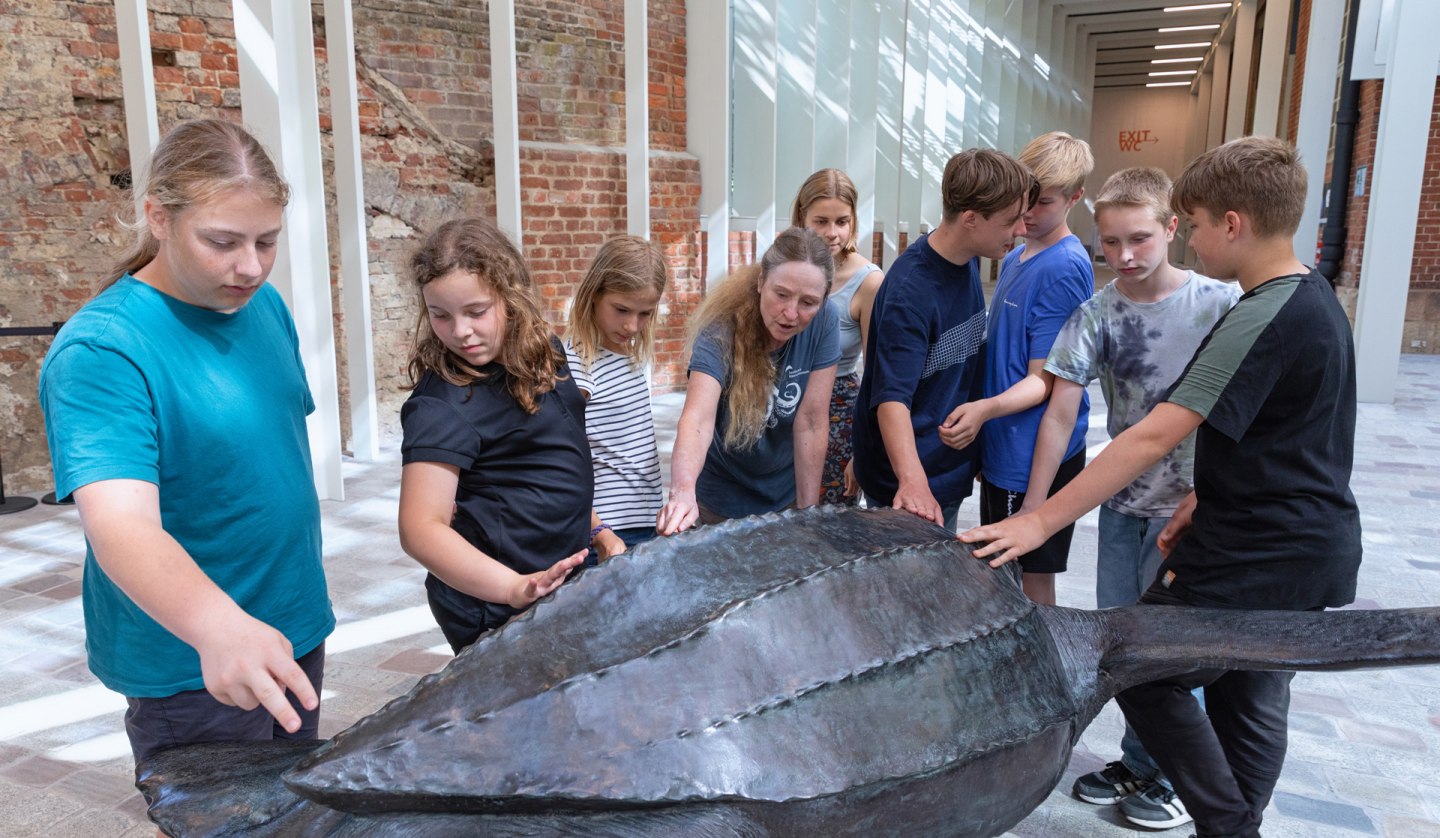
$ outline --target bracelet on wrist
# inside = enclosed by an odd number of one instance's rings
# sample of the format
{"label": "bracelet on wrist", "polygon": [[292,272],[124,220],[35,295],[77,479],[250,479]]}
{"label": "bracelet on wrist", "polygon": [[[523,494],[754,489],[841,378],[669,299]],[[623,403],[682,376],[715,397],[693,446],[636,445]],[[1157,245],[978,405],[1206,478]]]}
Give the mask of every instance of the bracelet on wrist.
{"label": "bracelet on wrist", "polygon": [[592,544],[600,533],[607,530],[613,531],[610,525],[603,522],[591,529],[590,536],[590,540]]}

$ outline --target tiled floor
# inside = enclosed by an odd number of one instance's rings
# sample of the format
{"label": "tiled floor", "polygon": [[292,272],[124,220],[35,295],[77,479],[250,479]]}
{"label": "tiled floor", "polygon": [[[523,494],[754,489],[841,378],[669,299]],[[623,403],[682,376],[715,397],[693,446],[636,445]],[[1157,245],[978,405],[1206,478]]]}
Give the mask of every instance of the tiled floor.
{"label": "tiled floor", "polygon": [[[79,590],[82,539],[73,507],[40,507],[0,519],[0,836],[153,836],[131,779],[132,767],[121,726],[122,700],[98,685],[85,668]],[[1377,835],[1395,838],[1440,838],[1440,666],[1343,674],[1301,674],[1294,683],[1289,760],[1265,822],[1267,837]],[[418,676],[442,666],[450,655],[424,606],[421,571],[400,552],[394,531],[399,458],[391,450],[378,462],[345,464],[346,502],[325,502],[325,562],[340,626],[329,642],[322,734],[329,735],[409,689]],[[1359,608],[1440,604],[1440,481],[1440,413],[1440,357],[1403,357],[1399,397],[1393,406],[1361,405],[1354,485],[1364,517],[1366,558],[1361,571]],[[1129,836],[1135,831],[1120,824],[1115,809],[1087,806],[1068,797],[1071,780],[1115,757],[1121,722],[1112,705],[1087,731],[1060,786],[1044,805],[1013,831],[1018,836]],[[1093,607],[1094,514],[1078,527],[1070,570],[1058,584],[1061,605]],[[670,395],[657,400],[657,423],[668,452],[681,399]],[[1091,432],[1092,455],[1105,436],[1098,424]],[[973,523],[975,505],[966,502],[961,523]]]}

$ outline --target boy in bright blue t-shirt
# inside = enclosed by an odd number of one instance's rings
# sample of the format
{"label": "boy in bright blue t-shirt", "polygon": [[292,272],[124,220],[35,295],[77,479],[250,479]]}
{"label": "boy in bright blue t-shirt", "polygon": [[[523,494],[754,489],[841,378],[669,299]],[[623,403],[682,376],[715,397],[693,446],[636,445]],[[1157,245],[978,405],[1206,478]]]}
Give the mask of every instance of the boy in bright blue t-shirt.
{"label": "boy in bright blue t-shirt", "polygon": [[[989,312],[983,398],[956,408],[947,419],[940,435],[949,446],[963,447],[978,435],[982,477],[980,515],[982,523],[993,523],[1017,512],[1024,503],[1036,434],[1053,379],[1043,366],[1056,336],[1073,311],[1093,293],[1094,279],[1089,255],[1067,226],[1067,214],[1084,194],[1083,183],[1095,164],[1087,143],[1062,132],[1049,132],[1029,142],[1018,157],[1034,173],[1041,186],[1040,197],[1025,215],[1024,243],[1005,257]],[[1073,527],[1063,530],[1021,562],[1025,594],[1038,603],[1055,604],[1054,574],[1065,570]],[[1066,454],[1050,491],[1057,491],[1083,468],[1088,403],[1082,402]]]}

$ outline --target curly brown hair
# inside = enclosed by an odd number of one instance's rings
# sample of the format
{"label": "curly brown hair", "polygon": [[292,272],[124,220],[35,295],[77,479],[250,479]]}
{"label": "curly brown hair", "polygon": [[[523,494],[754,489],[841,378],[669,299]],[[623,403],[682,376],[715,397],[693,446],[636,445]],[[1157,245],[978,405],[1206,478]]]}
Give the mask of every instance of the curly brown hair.
{"label": "curly brown hair", "polygon": [[[501,352],[497,360],[508,375],[508,390],[524,411],[533,414],[539,410],[538,399],[554,388],[565,359],[542,312],[538,290],[518,249],[491,221],[472,217],[449,221],[428,234],[410,259],[410,272],[418,292],[431,282],[459,271],[473,275],[477,282],[493,290],[505,306],[506,323]],[[414,343],[408,363],[409,389],[416,387],[427,370],[453,385],[468,387],[490,375],[446,348],[433,330],[422,296]]]}

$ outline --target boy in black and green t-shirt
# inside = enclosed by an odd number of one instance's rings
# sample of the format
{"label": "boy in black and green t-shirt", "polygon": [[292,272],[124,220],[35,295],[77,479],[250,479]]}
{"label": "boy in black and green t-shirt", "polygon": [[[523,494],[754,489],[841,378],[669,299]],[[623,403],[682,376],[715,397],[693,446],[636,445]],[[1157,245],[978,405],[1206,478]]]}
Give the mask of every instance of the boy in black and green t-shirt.
{"label": "boy in black and green t-shirt", "polygon": [[[961,540],[990,542],[975,552],[998,565],[1016,558],[1112,495],[1196,430],[1195,489],[1159,537],[1166,559],[1142,603],[1245,609],[1314,610],[1352,602],[1361,554],[1358,508],[1349,489],[1356,410],[1354,356],[1349,323],[1327,281],[1295,259],[1291,243],[1304,204],[1306,176],[1293,147],[1274,138],[1246,137],[1211,150],[1188,165],[1176,183],[1171,203],[1193,223],[1190,241],[1212,277],[1238,277],[1244,295],[1209,334],[1167,396],[1147,417],[1120,435],[1078,478],[1034,512],[964,533]],[[1127,719],[1178,792],[1202,835],[1258,836],[1260,820],[1283,765],[1291,673],[1200,670],[1129,689],[1118,697]],[[1204,710],[1187,693],[1197,685],[1206,688]]]}

